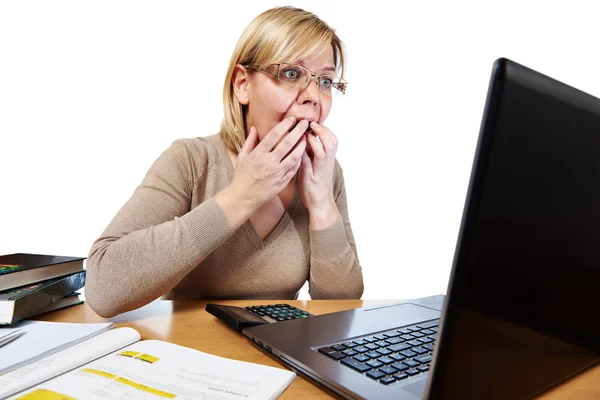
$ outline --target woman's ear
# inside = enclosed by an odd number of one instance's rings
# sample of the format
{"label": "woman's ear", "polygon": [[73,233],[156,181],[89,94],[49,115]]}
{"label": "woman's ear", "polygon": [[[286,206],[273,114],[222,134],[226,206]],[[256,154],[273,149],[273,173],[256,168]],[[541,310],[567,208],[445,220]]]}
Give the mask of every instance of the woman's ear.
{"label": "woman's ear", "polygon": [[249,101],[248,89],[249,81],[249,75],[248,71],[243,65],[237,64],[233,72],[232,79],[234,92],[237,98],[239,103],[243,105],[248,105]]}

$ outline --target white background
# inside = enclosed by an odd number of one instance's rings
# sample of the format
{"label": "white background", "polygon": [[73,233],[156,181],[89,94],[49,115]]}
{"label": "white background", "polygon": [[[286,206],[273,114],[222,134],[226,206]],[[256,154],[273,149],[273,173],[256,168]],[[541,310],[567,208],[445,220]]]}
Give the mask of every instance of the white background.
{"label": "white background", "polygon": [[[86,256],[91,245],[135,189],[154,160],[176,139],[217,133],[222,116],[222,86],[230,55],[245,26],[263,10],[286,3],[253,0],[244,2],[136,1],[3,1],[0,10],[0,253],[25,252]],[[312,11],[335,28],[347,47],[349,88],[346,97],[337,99],[327,124],[340,139],[338,158],[345,171],[351,220],[365,277],[364,298],[407,298],[445,292],[450,271],[492,64],[497,57],[506,57],[600,97],[599,9],[591,2],[555,2],[497,1],[465,3],[457,1],[393,2],[296,1],[292,4]],[[305,289],[300,298],[309,298]]]}

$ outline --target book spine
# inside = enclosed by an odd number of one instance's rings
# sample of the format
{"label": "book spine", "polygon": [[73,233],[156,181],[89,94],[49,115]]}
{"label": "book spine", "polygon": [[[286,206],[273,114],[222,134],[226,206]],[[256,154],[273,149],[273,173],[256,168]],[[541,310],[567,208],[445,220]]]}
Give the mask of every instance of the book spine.
{"label": "book spine", "polygon": [[86,272],[82,271],[77,273],[66,276],[50,285],[41,288],[34,292],[15,300],[13,318],[9,323],[12,324],[33,315],[54,302],[84,287]]}

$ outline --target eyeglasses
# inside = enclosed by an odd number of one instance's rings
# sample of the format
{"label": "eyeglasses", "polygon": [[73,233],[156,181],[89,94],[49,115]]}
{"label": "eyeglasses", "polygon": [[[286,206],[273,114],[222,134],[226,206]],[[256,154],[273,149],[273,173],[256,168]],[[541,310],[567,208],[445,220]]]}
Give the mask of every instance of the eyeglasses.
{"label": "eyeglasses", "polygon": [[301,66],[287,63],[279,63],[277,64],[271,64],[267,66],[255,65],[247,65],[246,68],[264,71],[275,77],[280,81],[289,86],[298,87],[301,91],[306,88],[313,76],[317,85],[322,92],[327,95],[331,95],[334,88],[336,94],[345,94],[348,82],[331,74],[322,74],[318,75]]}

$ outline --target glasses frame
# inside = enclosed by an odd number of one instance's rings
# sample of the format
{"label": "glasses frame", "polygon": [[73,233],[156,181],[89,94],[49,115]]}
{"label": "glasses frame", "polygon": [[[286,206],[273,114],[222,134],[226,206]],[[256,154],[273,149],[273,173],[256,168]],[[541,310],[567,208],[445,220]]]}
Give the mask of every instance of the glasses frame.
{"label": "glasses frame", "polygon": [[[280,81],[281,66],[291,66],[303,70],[307,72],[308,79],[305,80],[303,85],[297,83],[296,86],[303,90],[307,87],[311,79],[314,78],[316,84],[320,91],[327,94],[328,93],[321,89],[320,78],[324,76],[333,76],[335,81],[332,83],[332,87],[336,89],[338,93],[345,94],[348,83],[347,81],[334,75],[324,74],[316,74],[304,67],[296,64],[288,63],[273,63],[275,64],[263,65],[246,65],[245,68],[263,71],[276,78]],[[275,74],[268,69],[273,67],[277,67]]]}

